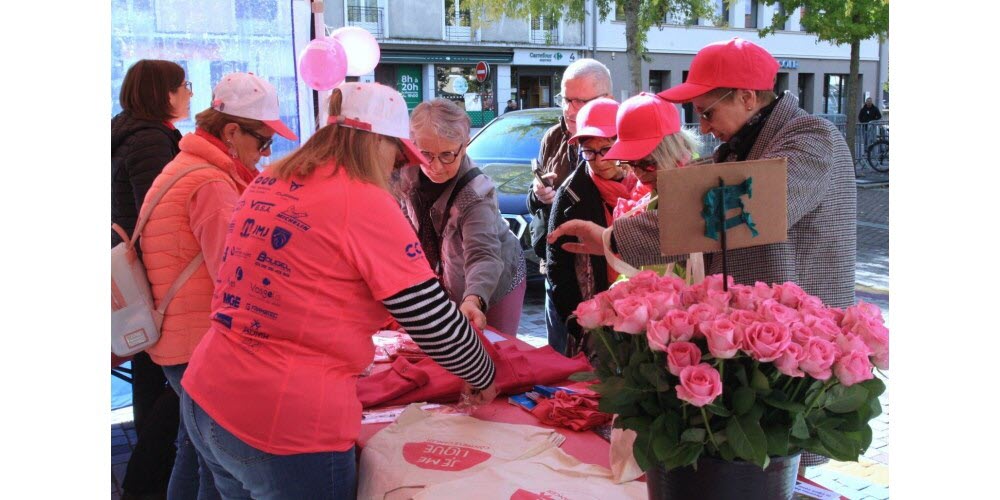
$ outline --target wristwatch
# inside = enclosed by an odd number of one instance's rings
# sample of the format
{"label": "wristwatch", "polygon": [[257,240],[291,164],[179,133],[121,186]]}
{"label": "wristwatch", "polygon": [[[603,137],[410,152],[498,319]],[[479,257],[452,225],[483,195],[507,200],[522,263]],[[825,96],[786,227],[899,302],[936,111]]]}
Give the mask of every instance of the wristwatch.
{"label": "wristwatch", "polygon": [[463,301],[467,301],[470,298],[474,298],[477,300],[478,306],[481,311],[485,311],[486,307],[486,303],[484,299],[480,296],[474,294],[470,294],[463,299]]}

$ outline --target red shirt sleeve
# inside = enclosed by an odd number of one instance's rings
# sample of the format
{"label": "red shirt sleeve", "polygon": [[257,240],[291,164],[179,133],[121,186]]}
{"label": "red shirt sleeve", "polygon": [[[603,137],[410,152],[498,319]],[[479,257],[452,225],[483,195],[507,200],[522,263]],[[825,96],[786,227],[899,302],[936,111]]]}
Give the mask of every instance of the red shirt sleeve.
{"label": "red shirt sleeve", "polygon": [[412,227],[405,218],[398,204],[387,191],[370,184],[358,182],[348,191],[348,200],[345,224],[345,252],[368,285],[373,297],[378,300],[384,300],[410,287],[435,277],[424,255],[418,239]]}

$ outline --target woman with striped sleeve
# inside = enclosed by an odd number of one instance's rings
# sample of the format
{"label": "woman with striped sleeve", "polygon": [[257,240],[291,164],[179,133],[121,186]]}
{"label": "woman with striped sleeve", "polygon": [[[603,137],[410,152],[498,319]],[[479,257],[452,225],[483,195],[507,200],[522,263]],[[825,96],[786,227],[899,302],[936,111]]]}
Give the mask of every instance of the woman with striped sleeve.
{"label": "woman with striped sleeve", "polygon": [[374,83],[344,83],[331,94],[329,121],[298,150],[257,176],[235,207],[213,298],[211,327],[194,352],[183,380],[182,415],[197,449],[212,470],[218,490],[226,498],[354,498],[356,485],[355,442],[360,431],[361,405],[356,394],[356,379],[373,360],[372,334],[392,315],[431,358],[468,383],[475,403],[486,403],[495,396],[494,366],[467,320],[441,287],[425,259],[416,235],[386,188],[391,171],[403,165],[426,162],[410,141],[406,103],[396,90]]}

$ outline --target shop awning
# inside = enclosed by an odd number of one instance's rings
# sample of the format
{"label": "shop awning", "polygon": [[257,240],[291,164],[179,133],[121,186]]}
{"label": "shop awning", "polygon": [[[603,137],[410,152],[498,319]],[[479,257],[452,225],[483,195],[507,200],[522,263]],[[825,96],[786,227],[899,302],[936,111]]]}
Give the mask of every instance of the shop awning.
{"label": "shop awning", "polygon": [[446,52],[424,51],[382,50],[380,63],[418,63],[422,64],[433,63],[443,63],[474,64],[480,61],[484,61],[488,63],[510,63],[513,58],[513,52]]}

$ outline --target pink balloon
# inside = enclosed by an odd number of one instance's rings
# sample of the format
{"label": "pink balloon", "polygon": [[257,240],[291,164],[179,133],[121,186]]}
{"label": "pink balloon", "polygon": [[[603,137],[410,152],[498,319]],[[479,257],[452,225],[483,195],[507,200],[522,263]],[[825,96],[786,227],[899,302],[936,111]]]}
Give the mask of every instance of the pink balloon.
{"label": "pink balloon", "polygon": [[331,33],[330,37],[340,42],[349,55],[347,71],[347,76],[361,76],[372,72],[380,60],[380,49],[378,43],[372,34],[363,28],[352,26],[339,28]]}
{"label": "pink balloon", "polygon": [[318,38],[309,42],[300,54],[298,62],[299,73],[304,82],[311,88],[318,91],[331,90],[345,80],[347,68],[347,58],[345,49],[339,41],[331,38]]}

